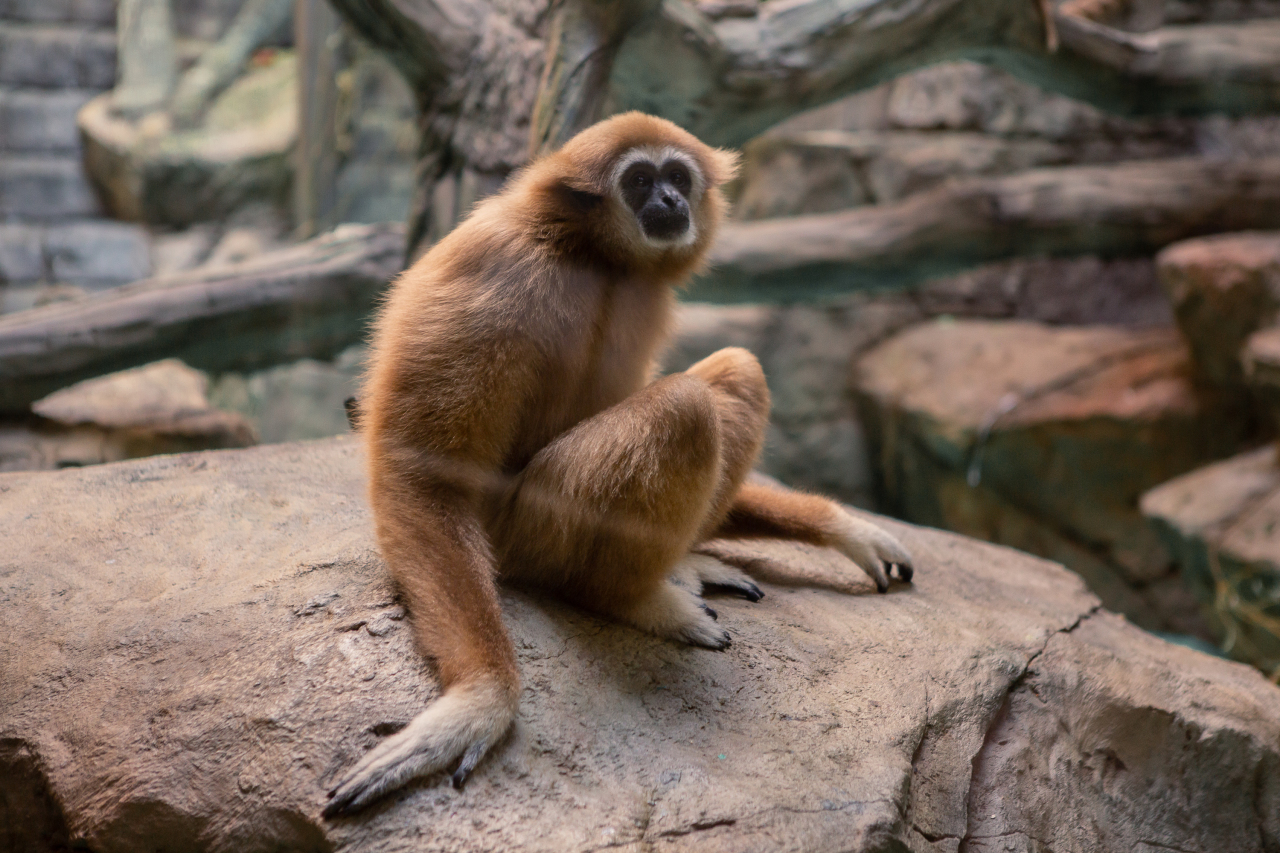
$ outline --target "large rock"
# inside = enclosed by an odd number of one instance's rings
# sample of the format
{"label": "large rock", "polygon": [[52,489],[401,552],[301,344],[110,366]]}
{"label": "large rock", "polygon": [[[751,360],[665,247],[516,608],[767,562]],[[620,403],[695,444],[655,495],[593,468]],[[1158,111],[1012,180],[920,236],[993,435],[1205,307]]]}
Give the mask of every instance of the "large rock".
{"label": "large rock", "polygon": [[1182,572],[1228,652],[1280,678],[1280,467],[1275,446],[1267,446],[1197,470],[1162,485],[1144,495],[1140,506],[1164,537],[1181,565]]}
{"label": "large rock", "polygon": [[[321,821],[324,789],[380,737],[410,719],[436,692],[427,666],[415,655],[402,611],[373,544],[358,445],[338,439],[320,443],[157,458],[71,472],[1,476],[0,526],[6,541],[0,592],[0,816],[12,850],[204,850],[731,851],[1151,850],[1264,852],[1280,846],[1280,693],[1254,670],[1159,641],[1103,611],[1070,572],[1016,552],[888,521],[918,556],[917,583],[882,596],[770,585],[764,602],[716,601],[735,642],[725,654],[683,647],[604,622],[549,600],[508,592],[502,599],[526,684],[516,731],[459,793],[435,779],[413,784],[354,819]],[[737,555],[780,571],[787,566],[855,593],[871,589],[865,579],[837,581],[850,567],[827,552],[763,543]]]}
{"label": "large rock", "polygon": [[1146,489],[1229,452],[1237,446],[1239,428],[1226,409],[1198,393],[1189,380],[1186,347],[1170,328],[1052,327],[1021,321],[937,321],[913,327],[868,352],[857,362],[854,386],[866,416],[889,505],[911,520],[968,533],[1060,560],[1083,575],[1106,604],[1148,628],[1204,634],[1193,602],[1182,590],[1168,556],[1138,511],[1137,499]]}
{"label": "large rock", "polygon": [[1246,232],[1186,240],[1164,249],[1157,258],[1158,270],[1181,329],[1191,348],[1195,365],[1207,381],[1223,387],[1239,389],[1244,384],[1241,351],[1252,332],[1274,323],[1280,308],[1280,232]]}
{"label": "large rock", "polygon": [[257,440],[252,426],[242,415],[214,408],[206,395],[207,378],[174,358],[85,381],[51,394],[32,405],[34,417],[0,422],[0,471],[37,470],[84,466],[165,453],[250,446]]}

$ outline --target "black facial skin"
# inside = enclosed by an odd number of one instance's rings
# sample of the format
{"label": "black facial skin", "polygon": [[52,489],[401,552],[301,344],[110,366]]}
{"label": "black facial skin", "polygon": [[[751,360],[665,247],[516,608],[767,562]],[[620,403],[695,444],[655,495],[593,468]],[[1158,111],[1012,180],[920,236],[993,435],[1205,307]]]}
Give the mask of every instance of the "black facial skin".
{"label": "black facial skin", "polygon": [[687,166],[676,160],[670,160],[658,167],[647,161],[637,162],[627,169],[621,180],[621,191],[624,199],[636,216],[646,236],[655,240],[674,240],[685,234],[690,226],[690,209],[688,198],[692,183]]}

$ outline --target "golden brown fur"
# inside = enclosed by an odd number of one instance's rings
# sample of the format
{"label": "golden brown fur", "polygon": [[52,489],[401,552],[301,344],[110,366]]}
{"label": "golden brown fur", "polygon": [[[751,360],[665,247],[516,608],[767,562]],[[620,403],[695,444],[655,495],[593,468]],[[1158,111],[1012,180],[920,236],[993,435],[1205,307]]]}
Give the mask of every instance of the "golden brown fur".
{"label": "golden brown fur", "polygon": [[[360,408],[360,428],[367,442],[372,503],[380,546],[409,606],[419,647],[435,663],[444,693],[405,730],[378,745],[338,787],[327,814],[354,810],[413,776],[454,767],[459,782],[511,724],[520,684],[513,649],[504,628],[495,585],[498,578],[548,589],[583,607],[663,636],[720,649],[729,641],[697,594],[698,582],[727,586],[755,599],[761,593],[741,572],[689,552],[699,542],[716,535],[786,535],[843,548],[887,587],[884,563],[908,564],[910,558],[888,535],[855,520],[825,498],[741,486],[761,449],[770,400],[760,364],[743,349],[724,349],[681,373],[651,382],[655,359],[672,326],[673,292],[702,263],[725,209],[719,187],[735,172],[736,156],[704,145],[669,122],[632,112],[595,125],[518,175],[397,280],[375,327],[372,366]],[[682,242],[650,240],[614,184],[622,157],[644,155],[685,157],[695,178],[689,195],[690,227]]]}

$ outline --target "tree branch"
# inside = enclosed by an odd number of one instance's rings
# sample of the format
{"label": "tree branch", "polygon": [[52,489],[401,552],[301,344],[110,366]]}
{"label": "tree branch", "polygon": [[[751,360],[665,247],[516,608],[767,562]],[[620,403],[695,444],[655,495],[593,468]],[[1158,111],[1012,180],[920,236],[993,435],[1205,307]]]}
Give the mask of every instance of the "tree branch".
{"label": "tree branch", "polygon": [[144,281],[92,297],[0,317],[0,412],[25,411],[33,401],[79,380],[175,356],[196,368],[213,371],[251,369],[306,357],[329,358],[364,337],[367,320],[387,280],[403,267],[403,229],[398,226],[346,226],[315,240],[230,267],[202,268],[175,276]]}
{"label": "tree branch", "polygon": [[892,204],[857,208],[843,212],[728,224],[723,230],[712,253],[713,271],[695,283],[690,298],[734,302],[758,300],[797,301],[859,288],[904,285],[986,261],[1015,256],[1093,254],[1117,256],[1152,253],[1171,242],[1191,236],[1226,231],[1280,227],[1280,157],[1229,162],[1184,159],[1039,169],[1007,177],[957,180]]}
{"label": "tree branch", "polygon": [[1059,12],[1052,17],[1060,48],[1053,50],[1038,3],[1028,0],[824,0],[763,4],[755,17],[712,21],[684,0],[663,0],[662,8],[635,28],[621,49],[610,82],[610,106],[615,110],[634,108],[662,114],[715,144],[739,145],[788,116],[931,63],[965,57],[999,66],[1028,81],[1123,114],[1223,111],[1245,113],[1280,108],[1280,22],[1256,21],[1235,25],[1169,27],[1139,36]]}
{"label": "tree branch", "polygon": [[327,0],[368,41],[383,52],[404,75],[422,104],[427,103],[439,88],[465,69],[467,56],[480,37],[484,15],[478,4],[462,0]]}
{"label": "tree branch", "polygon": [[555,12],[547,41],[547,59],[533,113],[530,143],[531,154],[557,148],[578,131],[600,119],[604,108],[608,82],[616,54],[626,34],[640,21],[656,12],[661,0],[580,0],[580,2],[562,2]]}

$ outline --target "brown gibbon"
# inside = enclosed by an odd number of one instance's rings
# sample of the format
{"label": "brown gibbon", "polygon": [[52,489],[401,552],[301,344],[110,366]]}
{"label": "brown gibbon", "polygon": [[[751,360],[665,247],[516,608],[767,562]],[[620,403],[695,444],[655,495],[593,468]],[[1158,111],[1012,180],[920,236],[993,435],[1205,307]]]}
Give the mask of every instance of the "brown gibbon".
{"label": "brown gibbon", "polygon": [[359,409],[359,429],[366,443],[377,540],[408,607],[418,647],[434,664],[443,692],[403,729],[373,748],[331,791],[326,817],[355,811],[414,777],[450,770],[457,786],[509,729],[518,710],[519,672],[494,585],[500,580],[543,589],[602,616],[672,640],[717,650],[731,642],[699,594],[709,585],[758,601],[762,593],[745,573],[693,549],[716,537],[777,536],[838,548],[887,590],[891,571],[910,581],[911,556],[893,537],[823,497],[744,482],[761,449],[771,403],[758,360],[741,348],[722,349],[684,371],[655,380],[655,360],[671,329],[675,292],[703,262],[727,206],[719,187],[735,174],[737,155],[707,146],[669,121],[629,112],[598,123],[517,174],[397,280],[375,324],[370,368]]}

